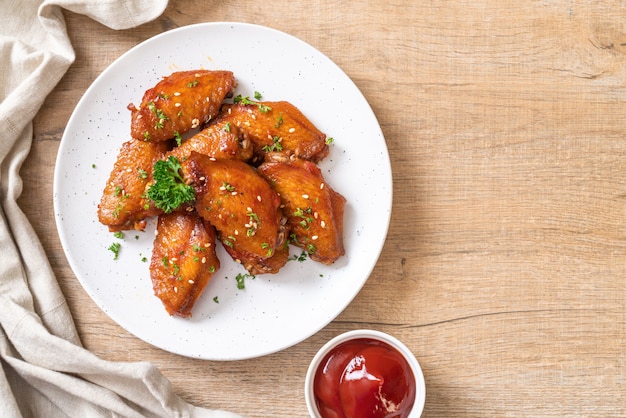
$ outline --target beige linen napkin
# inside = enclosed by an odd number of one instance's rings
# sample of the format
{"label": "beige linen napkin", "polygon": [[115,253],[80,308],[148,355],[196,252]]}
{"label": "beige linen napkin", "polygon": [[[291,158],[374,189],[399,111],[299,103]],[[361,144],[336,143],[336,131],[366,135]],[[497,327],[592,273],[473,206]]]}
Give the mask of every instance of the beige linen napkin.
{"label": "beige linen napkin", "polygon": [[2,10],[0,17],[0,256],[0,417],[165,417],[176,416],[230,418],[239,416],[228,412],[198,408],[186,403],[173,392],[170,383],[154,366],[147,362],[119,363],[102,360],[82,347],[68,308],[38,239],[16,201],[23,189],[19,171],[30,149],[32,138],[32,120],[48,94],[62,77],[74,59],[74,53],[66,32],[62,8],[85,15],[114,29],[130,28],[156,18],[167,7],[167,0],[0,0]]}

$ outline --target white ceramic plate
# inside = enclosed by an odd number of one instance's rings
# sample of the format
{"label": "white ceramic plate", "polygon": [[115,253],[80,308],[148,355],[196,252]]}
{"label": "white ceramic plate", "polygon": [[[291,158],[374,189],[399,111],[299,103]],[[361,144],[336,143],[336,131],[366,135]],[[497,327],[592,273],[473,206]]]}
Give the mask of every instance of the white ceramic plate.
{"label": "white ceramic plate", "polygon": [[[319,331],[345,309],[362,287],[373,269],[383,247],[391,215],[392,179],[388,151],[379,125],[367,101],[347,75],[322,53],[297,38],[266,27],[239,23],[206,23],[179,28],[151,38],[122,55],[96,79],[79,102],[68,123],[58,153],[54,182],[55,217],[62,245],[72,269],[86,291],[103,311],[132,334],[159,348],[186,356],[212,360],[231,360],[258,357],[290,347]],[[197,68],[232,70],[239,83],[235,93],[252,97],[255,91],[261,92],[264,100],[286,100],[292,102],[321,130],[334,139],[329,157],[320,163],[326,182],[347,198],[344,225],[346,255],[330,267],[308,260],[304,262],[290,261],[277,275],[260,275],[246,281],[244,290],[237,289],[235,276],[246,271],[228,257],[221,247],[218,251],[222,266],[196,302],[191,319],[170,318],[153,292],[148,270],[156,222],[151,221],[145,232],[126,231],[123,239],[118,239],[97,221],[97,205],[122,143],[130,138],[130,113],[126,108],[129,103],[139,104],[145,90],[172,72]],[[121,249],[117,261],[107,247],[120,241]]]}

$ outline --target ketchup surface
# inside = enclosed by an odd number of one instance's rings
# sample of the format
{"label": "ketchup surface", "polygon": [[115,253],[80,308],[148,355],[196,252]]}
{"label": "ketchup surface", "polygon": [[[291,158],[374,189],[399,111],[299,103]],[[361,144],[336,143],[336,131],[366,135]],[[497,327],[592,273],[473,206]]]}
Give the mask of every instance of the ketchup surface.
{"label": "ketchup surface", "polygon": [[362,338],[341,343],[322,359],[314,377],[314,395],[319,412],[323,418],[407,418],[415,401],[416,392],[415,379],[409,364],[397,350],[384,342],[367,338]]}

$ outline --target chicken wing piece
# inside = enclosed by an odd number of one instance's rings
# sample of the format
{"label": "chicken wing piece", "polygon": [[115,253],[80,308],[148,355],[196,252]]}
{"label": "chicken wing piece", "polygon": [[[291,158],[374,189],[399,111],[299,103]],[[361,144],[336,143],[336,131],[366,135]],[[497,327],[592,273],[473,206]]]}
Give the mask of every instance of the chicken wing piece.
{"label": "chicken wing piece", "polygon": [[196,209],[200,216],[215,226],[219,238],[228,253],[237,261],[242,263],[252,275],[267,270],[268,260],[283,246],[286,239],[280,207],[280,197],[263,178],[259,176],[254,168],[239,160],[219,160],[193,152],[183,165],[183,171],[186,176],[186,181],[196,189]]}
{"label": "chicken wing piece", "polygon": [[170,144],[166,142],[154,143],[131,139],[123,144],[105,187],[98,208],[98,219],[104,225],[108,226],[110,231],[116,231],[133,229],[144,230],[146,223],[145,218],[161,213],[160,209],[156,208],[152,202],[145,198],[145,191],[152,182],[152,172],[155,161],[161,159],[170,148]]}
{"label": "chicken wing piece", "polygon": [[179,212],[160,215],[157,224],[157,233],[154,243],[150,267],[150,275],[155,295],[161,300],[166,310],[170,315],[182,317],[189,317],[195,302],[198,298],[215,272],[221,266],[215,251],[215,244],[216,236],[214,228],[203,221],[197,213],[193,212]]}
{"label": "chicken wing piece", "polygon": [[309,119],[294,105],[285,101],[278,102],[252,102],[252,104],[227,104],[223,106],[220,118],[238,127],[246,133],[254,145],[256,162],[261,163],[266,152],[279,151],[289,152],[297,157],[317,162],[328,156],[329,148],[326,142],[326,135],[317,129]]}
{"label": "chicken wing piece", "polygon": [[136,139],[157,142],[168,140],[185,133],[205,123],[218,114],[223,101],[231,93],[235,82],[233,73],[229,71],[218,71],[197,70],[176,72],[164,78],[153,87],[146,91],[138,109],[133,103],[129,104],[128,108],[131,112],[131,136]]}
{"label": "chicken wing piece", "polygon": [[343,237],[343,217],[346,200],[343,196],[333,190],[325,181],[319,168],[311,162],[300,159],[275,159],[263,163],[258,169],[259,174],[268,180],[281,197],[284,207],[284,213],[288,220],[287,224],[290,230],[290,243],[306,250],[311,259],[327,264],[331,264],[344,254]]}
{"label": "chicken wing piece", "polygon": [[228,122],[220,122],[216,123],[212,123],[194,135],[187,139],[179,146],[175,148],[168,154],[177,157],[179,161],[183,161],[187,159],[193,151],[218,159],[236,159],[244,161],[251,159],[253,151],[252,144],[240,129]]}

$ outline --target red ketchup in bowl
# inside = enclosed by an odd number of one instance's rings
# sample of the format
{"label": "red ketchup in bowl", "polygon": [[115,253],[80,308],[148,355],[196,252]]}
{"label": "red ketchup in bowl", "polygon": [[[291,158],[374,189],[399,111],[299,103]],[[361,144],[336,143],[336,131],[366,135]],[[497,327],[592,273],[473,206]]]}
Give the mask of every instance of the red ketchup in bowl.
{"label": "red ketchup in bowl", "polygon": [[317,407],[322,418],[406,418],[412,409],[416,395],[415,378],[410,366],[401,353],[387,343],[369,338],[359,338],[339,344],[324,357],[316,371],[314,379],[314,394]]}

